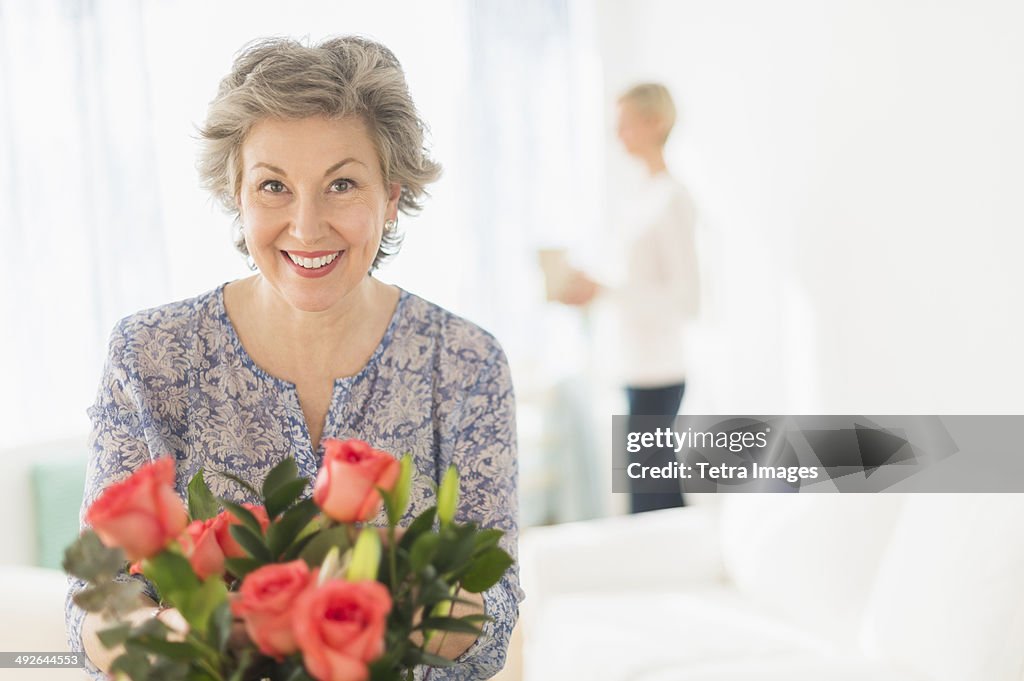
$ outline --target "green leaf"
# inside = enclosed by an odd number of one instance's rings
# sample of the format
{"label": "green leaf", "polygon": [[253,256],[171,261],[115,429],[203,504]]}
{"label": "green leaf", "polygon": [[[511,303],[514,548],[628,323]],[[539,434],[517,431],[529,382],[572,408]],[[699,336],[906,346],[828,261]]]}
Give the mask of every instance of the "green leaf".
{"label": "green leaf", "polygon": [[413,470],[413,462],[410,454],[406,454],[400,461],[400,472],[395,484],[390,493],[381,490],[382,496],[385,502],[386,510],[390,526],[395,527],[403,516],[408,506]]}
{"label": "green leaf", "polygon": [[162,598],[170,598],[172,594],[194,590],[199,588],[201,582],[192,569],[188,559],[181,554],[174,551],[164,551],[143,562],[143,573],[156,587]]}
{"label": "green leaf", "polygon": [[314,533],[300,533],[297,539],[281,554],[280,562],[288,562],[294,560],[300,556],[303,551],[317,535]]}
{"label": "green leaf", "polygon": [[122,549],[106,547],[93,530],[87,530],[80,535],[65,551],[62,565],[64,570],[70,574],[93,583],[105,582],[111,579],[119,573],[126,560]]}
{"label": "green leaf", "polygon": [[459,493],[459,477],[457,469],[454,465],[450,465],[443,476],[438,492],[437,513],[440,524],[443,526],[450,524],[454,518],[458,503]]}
{"label": "green leaf", "polygon": [[312,499],[305,499],[284,513],[279,520],[271,523],[267,532],[267,544],[272,555],[277,557],[295,541],[300,533],[318,513],[319,509]]}
{"label": "green leaf", "polygon": [[322,563],[328,552],[334,546],[338,546],[343,553],[350,545],[347,534],[347,526],[336,526],[328,529],[319,531],[299,555],[311,568],[317,567]]}
{"label": "green leaf", "polygon": [[251,572],[267,564],[266,562],[253,558],[226,558],[225,565],[228,571],[237,578],[242,579]]}
{"label": "green leaf", "polygon": [[150,664],[147,655],[142,651],[138,649],[128,650],[116,658],[111,666],[110,673],[112,678],[119,672],[126,674],[133,681],[148,681]]}
{"label": "green leaf", "polygon": [[127,639],[131,632],[132,628],[131,623],[123,623],[98,631],[97,636],[105,648],[109,649],[121,644]]}
{"label": "green leaf", "polygon": [[218,607],[227,601],[227,588],[223,580],[219,576],[215,575],[205,580],[199,588],[176,594],[175,604],[184,618],[188,621],[190,628],[201,636],[205,636],[209,628],[211,617]]}
{"label": "green leaf", "polygon": [[242,650],[238,658],[237,666],[235,670],[229,678],[229,681],[245,681],[247,672],[252,659],[253,651],[247,648]]}
{"label": "green leaf", "polygon": [[502,530],[494,529],[483,529],[478,532],[474,539],[474,553],[479,554],[493,546],[497,546],[504,533]]}
{"label": "green leaf", "polygon": [[418,537],[424,533],[428,532],[432,529],[436,514],[436,507],[430,507],[419,515],[414,520],[407,529],[399,543],[399,547],[409,550]]}
{"label": "green leaf", "polygon": [[446,581],[437,578],[423,584],[418,594],[417,603],[427,607],[432,607],[436,603],[450,599],[450,588]]}
{"label": "green leaf", "polygon": [[282,485],[293,481],[298,478],[298,469],[295,461],[292,457],[287,457],[274,466],[265,479],[262,486],[262,498],[266,500]]}
{"label": "green leaf", "polygon": [[139,598],[143,591],[143,586],[140,581],[133,579],[125,581],[108,581],[84,589],[75,594],[73,598],[74,603],[88,612],[101,612],[105,611],[120,615],[126,614],[138,608]]}
{"label": "green leaf", "polygon": [[203,468],[200,467],[189,483],[187,490],[189,514],[192,520],[204,520],[215,517],[220,512],[220,507],[205,481]]}
{"label": "green leaf", "polygon": [[440,573],[463,571],[474,552],[475,528],[466,524],[462,526],[447,526],[452,532],[442,534],[442,545],[434,563]]}
{"label": "green leaf", "polygon": [[418,573],[427,565],[432,561],[437,552],[440,542],[440,537],[435,534],[421,534],[415,541],[410,550],[410,565],[413,571]]}
{"label": "green leaf", "polygon": [[419,627],[426,630],[445,631],[460,633],[465,633],[477,635],[481,632],[480,628],[471,623],[458,618],[450,617],[431,617],[422,621]]}
{"label": "green leaf", "polygon": [[274,561],[270,551],[264,543],[262,536],[247,525],[239,525],[233,524],[229,526],[229,532],[242,548],[246,550],[252,558],[268,563]]}
{"label": "green leaf", "polygon": [[263,530],[258,520],[248,509],[241,505],[226,499],[221,498],[219,501],[224,505],[225,509],[245,526],[258,536],[262,536]]}
{"label": "green leaf", "polygon": [[131,646],[175,660],[187,660],[203,656],[204,651],[194,643],[168,641],[150,637],[139,637],[132,640]]}
{"label": "green leaf", "polygon": [[461,584],[463,589],[471,593],[479,593],[489,588],[498,582],[507,570],[514,562],[510,555],[500,548],[492,547],[474,559],[471,565],[462,578]]}
{"label": "green leaf", "polygon": [[[195,681],[197,677],[189,675],[189,664],[183,661],[168,659],[158,659],[152,664],[149,674],[150,681]],[[212,681],[219,681],[216,678]]]}
{"label": "green leaf", "polygon": [[230,604],[226,600],[215,608],[209,620],[210,624],[210,639],[218,651],[223,654],[226,650],[230,636],[233,623],[233,615],[230,608]]}
{"label": "green leaf", "polygon": [[275,518],[292,504],[295,500],[299,498],[308,484],[307,479],[301,478],[284,483],[275,489],[271,494],[266,497],[266,509],[270,518]]}

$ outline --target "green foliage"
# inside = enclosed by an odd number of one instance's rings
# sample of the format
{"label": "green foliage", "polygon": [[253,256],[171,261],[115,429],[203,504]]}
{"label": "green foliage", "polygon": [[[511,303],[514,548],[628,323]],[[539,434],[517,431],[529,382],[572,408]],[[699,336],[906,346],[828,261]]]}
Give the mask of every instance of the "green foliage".
{"label": "green foliage", "polygon": [[86,530],[65,551],[64,558],[62,564],[64,570],[70,574],[85,580],[96,583],[114,578],[121,571],[126,559],[122,549],[105,547],[93,530]]}
{"label": "green foliage", "polygon": [[462,577],[462,588],[471,593],[481,593],[498,582],[507,570],[514,562],[510,555],[497,546],[492,546],[485,549],[475,558]]}
{"label": "green foliage", "polygon": [[442,527],[449,525],[453,521],[458,504],[459,492],[459,477],[457,469],[454,465],[450,465],[443,476],[438,492],[437,512],[438,518]]}
{"label": "green foliage", "polygon": [[348,528],[344,526],[336,526],[321,531],[315,535],[302,551],[300,556],[312,568],[320,565],[332,547],[338,546],[342,553],[351,546],[348,536]]}
{"label": "green foliage", "polygon": [[205,481],[203,468],[200,467],[189,483],[187,490],[189,515],[194,520],[204,520],[215,517],[220,511],[220,506]]}
{"label": "green foliage", "polygon": [[[291,458],[274,466],[258,490],[231,473],[208,471],[234,481],[263,503],[270,521],[265,531],[251,511],[240,504],[212,495],[201,468],[188,484],[188,507],[193,520],[215,517],[221,507],[238,519],[228,530],[247,555],[225,560],[226,569],[239,580],[266,564],[301,559],[312,567],[319,567],[333,548],[341,557],[351,549],[346,579],[379,579],[392,593],[393,606],[388,619],[385,654],[370,665],[370,681],[406,681],[415,665],[452,666],[452,661],[429,653],[410,639],[412,632],[421,631],[425,641],[435,634],[478,635],[487,615],[452,616],[452,605],[474,603],[458,594],[482,592],[497,583],[513,561],[499,545],[504,532],[455,521],[459,497],[459,476],[454,466],[446,470],[438,489],[437,505],[420,513],[400,535],[396,528],[408,509],[415,468],[410,455],[402,457],[400,474],[392,491],[380,490],[389,525],[383,547],[378,528],[364,527],[353,547],[358,527],[335,523],[323,517],[311,498],[301,498],[310,486]],[[266,677],[276,681],[312,681],[296,655],[279,662],[250,649],[229,652],[229,641],[234,620],[227,598],[227,587],[220,575],[200,580],[175,544],[143,563],[144,574],[156,587],[164,604],[177,608],[190,626],[182,641],[156,618],[137,626],[118,624],[99,633],[104,646],[125,646],[112,668],[134,681],[239,681]],[[74,599],[92,612],[117,606],[125,613],[138,605],[141,586],[137,580],[114,581],[125,565],[123,552],[103,546],[93,532],[86,532],[65,552],[65,569],[90,583]]]}
{"label": "green foliage", "polygon": [[378,488],[384,503],[390,527],[395,527],[404,515],[408,506],[411,487],[411,482],[414,468],[411,455],[407,454],[400,460],[400,473],[391,492]]}

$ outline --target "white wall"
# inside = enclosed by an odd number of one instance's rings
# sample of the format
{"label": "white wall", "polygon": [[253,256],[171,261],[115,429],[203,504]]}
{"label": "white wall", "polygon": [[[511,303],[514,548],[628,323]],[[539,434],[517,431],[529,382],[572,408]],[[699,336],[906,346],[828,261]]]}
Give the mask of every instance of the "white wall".
{"label": "white wall", "polygon": [[[721,257],[710,263],[716,302],[704,345],[697,404],[725,412],[922,413],[1021,412],[1024,408],[1024,365],[1017,349],[1024,344],[1022,311],[1024,228],[1024,125],[1024,5],[1018,2],[950,0],[945,2],[861,0],[707,1],[603,0],[599,6],[609,103],[620,89],[638,79],[663,79],[681,105],[681,126],[670,142],[669,163],[691,187]],[[609,155],[609,178],[621,173],[622,157]]]}

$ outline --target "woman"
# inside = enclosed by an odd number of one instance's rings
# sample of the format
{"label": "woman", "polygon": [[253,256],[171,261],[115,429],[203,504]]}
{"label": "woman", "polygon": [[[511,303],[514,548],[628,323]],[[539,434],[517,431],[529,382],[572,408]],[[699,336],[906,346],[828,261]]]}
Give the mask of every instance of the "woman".
{"label": "woman", "polygon": [[[631,202],[627,224],[620,225],[625,246],[625,276],[618,285],[603,286],[583,272],[573,272],[559,298],[565,304],[585,306],[599,295],[606,294],[617,307],[622,344],[621,371],[625,380],[630,416],[665,416],[659,427],[671,427],[671,418],[678,414],[686,384],[685,322],[698,314],[699,282],[695,241],[695,209],[687,191],[668,174],[663,149],[675,123],[676,110],[668,89],[658,83],[643,83],[630,88],[618,100],[618,136],[628,154],[643,163],[647,181]],[[680,506],[684,503],[678,482],[671,479],[630,480],[632,513]],[[675,459],[672,449],[656,450],[643,464],[662,467]],[[633,425],[629,431],[645,429]]]}
{"label": "woman", "polygon": [[[497,342],[483,330],[428,302],[371,276],[377,265],[396,250],[397,213],[418,210],[425,188],[441,171],[423,149],[423,125],[410,98],[401,67],[389,49],[363,38],[341,37],[310,47],[284,38],[255,43],[240,53],[208,111],[199,166],[204,185],[238,218],[240,250],[251,259],[257,274],[187,300],[136,313],[116,325],[97,401],[89,411],[94,427],[83,510],[106,487],[155,457],[175,456],[178,493],[197,470],[228,471],[257,483],[282,458],[295,457],[304,476],[314,478],[323,454],[322,439],[359,437],[386,451],[412,454],[419,474],[406,520],[433,504],[431,484],[453,462],[462,473],[462,518],[505,530],[505,548],[514,554],[517,540],[514,402],[506,358]],[[522,596],[515,567],[475,605],[493,618],[479,638],[448,636],[439,653],[459,662],[455,667],[434,669],[431,679],[484,679],[500,670]],[[71,650],[86,650],[95,679],[114,657],[94,637],[102,622],[74,606],[69,599],[67,613]],[[220,476],[206,475],[215,495],[253,503],[240,486]],[[137,621],[155,615],[154,602],[149,598],[133,616]],[[172,610],[158,615],[172,626],[181,618]],[[68,596],[83,585],[73,582]]]}

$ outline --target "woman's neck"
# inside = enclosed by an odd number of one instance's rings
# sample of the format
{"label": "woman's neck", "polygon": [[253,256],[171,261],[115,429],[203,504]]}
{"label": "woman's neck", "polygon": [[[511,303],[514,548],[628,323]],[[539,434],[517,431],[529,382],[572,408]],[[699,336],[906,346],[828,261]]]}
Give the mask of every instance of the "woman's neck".
{"label": "woman's neck", "polygon": [[301,366],[291,366],[291,371],[297,372],[303,369],[327,375],[347,375],[361,368],[380,340],[397,302],[398,290],[368,276],[353,290],[328,310],[310,312],[298,309],[291,305],[260,275],[247,279],[247,290],[242,297],[247,299],[245,304],[249,309],[248,319],[257,327],[260,340],[270,345],[279,362],[291,363],[286,357],[301,358]]}
{"label": "woman's neck", "polygon": [[659,174],[667,172],[667,169],[662,148],[656,147],[641,152],[636,156],[641,160],[648,171],[649,175],[653,177]]}

